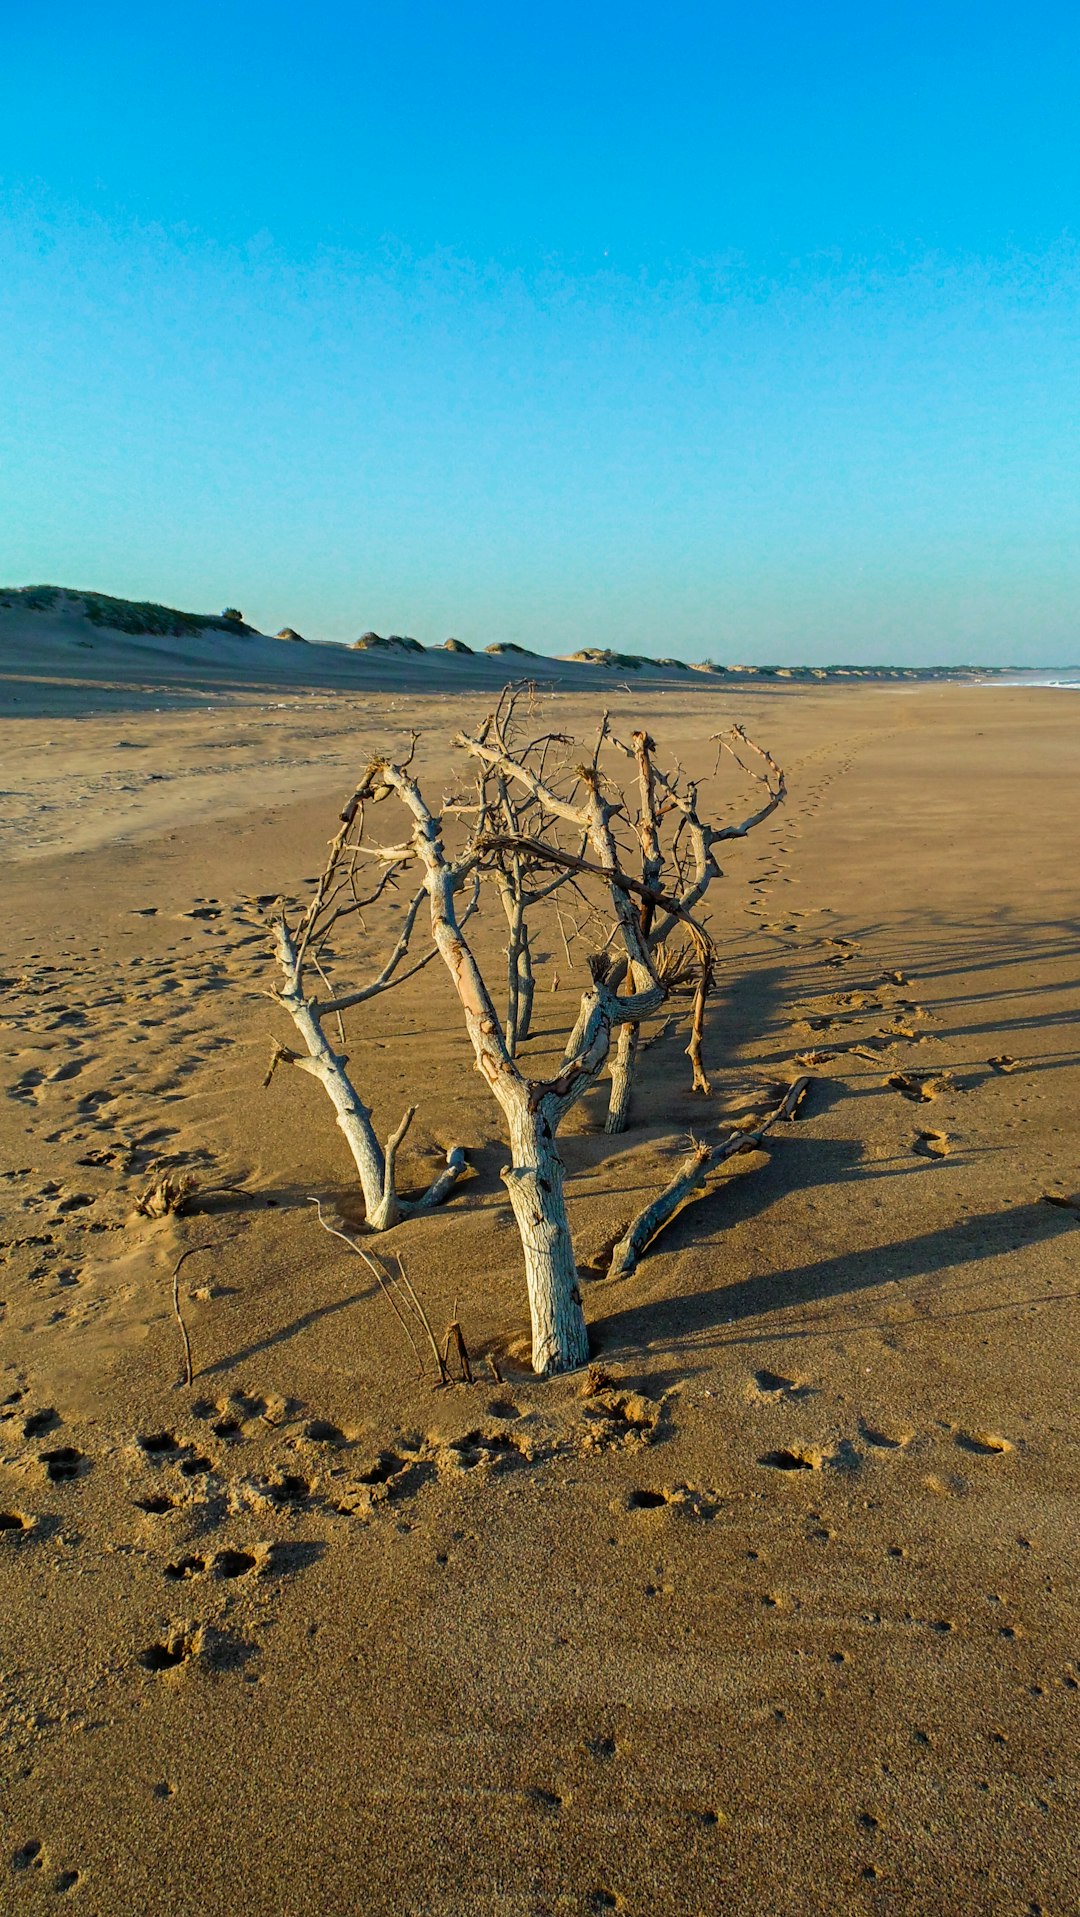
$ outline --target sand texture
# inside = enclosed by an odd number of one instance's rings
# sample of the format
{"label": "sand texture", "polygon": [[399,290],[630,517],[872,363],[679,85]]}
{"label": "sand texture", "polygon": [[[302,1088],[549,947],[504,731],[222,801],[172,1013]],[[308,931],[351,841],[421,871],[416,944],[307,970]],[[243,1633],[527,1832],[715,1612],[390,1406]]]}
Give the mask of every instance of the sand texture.
{"label": "sand texture", "polygon": [[[861,1913],[1067,1917],[1079,1909],[1076,1337],[1080,1216],[1077,924],[1080,707],[1069,693],[950,687],[649,687],[609,693],[621,729],[641,721],[695,765],[719,726],[741,719],[787,766],[789,804],[724,860],[710,909],[721,960],[705,1038],[714,1095],[694,1099],[684,1052],[689,1002],[645,1057],[629,1132],[603,1138],[604,1086],[571,1115],[562,1141],[582,1267],[672,1171],[691,1131],[708,1139],[804,1070],[814,1079],[798,1119],[728,1167],[621,1283],[582,1275],[598,1378],[537,1382],[525,1362],[527,1315],[496,1110],[475,1072],[449,985],[436,968],[346,1018],[349,1051],[384,1137],[415,1098],[402,1182],[422,1187],[455,1139],[476,1171],[441,1214],[408,1220],[391,1237],[436,1328],[460,1318],[478,1381],[438,1391],[364,1264],[318,1228],[310,1198],[355,1221],[352,1168],[319,1087],[292,1071],[261,1087],[272,1037],[287,1039],[258,901],[304,895],[355,775],[418,724],[425,777],[449,787],[452,729],[491,699],[432,673],[311,692],[297,679],[191,689],[159,654],[133,677],[121,646],[97,684],[37,657],[4,686],[0,1315],[0,1911],[77,1909],[95,1917],[369,1917]],[[539,1069],[559,1055],[586,974],[545,942],[532,1056]],[[137,1196],[164,1174],[228,1186],[182,1215],[141,1216]],[[601,693],[553,694],[551,723],[587,734]],[[186,1390],[170,1288],[176,1280],[196,1371]]]}

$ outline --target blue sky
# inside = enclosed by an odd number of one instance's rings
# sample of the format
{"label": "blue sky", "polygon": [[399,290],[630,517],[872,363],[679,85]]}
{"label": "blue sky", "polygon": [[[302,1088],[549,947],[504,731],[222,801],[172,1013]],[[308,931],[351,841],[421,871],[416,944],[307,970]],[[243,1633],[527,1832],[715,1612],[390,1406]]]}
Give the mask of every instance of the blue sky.
{"label": "blue sky", "polygon": [[348,640],[367,627],[481,644],[505,637],[552,652],[587,643],[733,660],[1073,663],[1080,657],[1080,14],[1074,6],[774,4],[533,6],[189,1],[181,8],[65,0],[17,9],[0,6],[0,583],[62,582],[203,609],[236,603],[259,625]]}

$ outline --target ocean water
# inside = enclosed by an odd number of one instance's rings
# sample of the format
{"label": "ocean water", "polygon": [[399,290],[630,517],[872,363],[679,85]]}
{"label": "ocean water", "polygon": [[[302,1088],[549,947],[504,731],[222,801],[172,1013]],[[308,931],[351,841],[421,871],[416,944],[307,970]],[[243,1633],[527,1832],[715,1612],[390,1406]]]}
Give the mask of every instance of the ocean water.
{"label": "ocean water", "polygon": [[976,682],[983,685],[1013,687],[1028,686],[1080,690],[1080,667],[1063,668],[1054,669],[1040,669],[1020,670],[1013,674],[1003,675]]}

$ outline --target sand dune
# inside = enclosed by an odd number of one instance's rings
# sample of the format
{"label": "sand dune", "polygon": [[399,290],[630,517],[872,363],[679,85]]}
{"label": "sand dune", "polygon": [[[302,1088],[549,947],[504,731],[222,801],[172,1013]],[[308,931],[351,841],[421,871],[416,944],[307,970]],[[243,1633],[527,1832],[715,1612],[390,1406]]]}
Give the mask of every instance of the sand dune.
{"label": "sand dune", "polygon": [[[438,668],[335,653],[340,690],[310,680],[313,647],[216,635],[205,667],[195,642],[86,636],[83,615],[32,616],[14,695],[0,727],[5,783],[0,1334],[0,1909],[157,1913],[486,1913],[1069,1912],[1080,1897],[1072,1790],[1077,1720],[1075,1339],[1078,1231],[1075,881],[1080,774],[1069,695],[957,688],[647,687],[609,690],[620,725],[639,719],[704,765],[711,730],[742,718],[784,759],[792,798],[756,839],[729,848],[713,914],[722,961],[706,1039],[715,1097],[690,1097],[685,1016],[650,1050],[631,1132],[604,1140],[595,1098],[570,1123],[563,1153],[583,1260],[666,1177],[691,1129],[711,1135],[797,1069],[814,1076],[803,1115],[674,1225],[626,1282],[585,1284],[599,1380],[537,1383],[521,1357],[525,1308],[491,1112],[442,981],[425,975],[348,1021],[347,1038],[384,1130],[401,1116],[405,1040],[421,1111],[407,1143],[407,1183],[423,1184],[449,1135],[466,1143],[477,1174],[440,1216],[411,1219],[392,1234],[436,1326],[461,1318],[478,1382],[435,1391],[362,1263],[317,1229],[310,1196],[355,1213],[348,1159],[316,1086],[283,1072],[260,1091],[270,1040],[289,1031],[273,1003],[264,912],[279,891],[303,897],[356,769],[419,720],[424,773],[449,784],[460,670],[472,710],[506,670],[466,659]],[[581,986],[554,948],[542,964],[537,1074],[558,1056]],[[138,1195],[162,1175],[241,1184],[176,1217],[140,1215]],[[593,683],[552,696],[552,721],[585,732],[600,703]],[[196,1373],[186,1390],[171,1285],[177,1277]]]}
{"label": "sand dune", "polygon": [[[287,637],[270,637],[215,616],[200,625],[199,616],[54,588],[0,591],[0,711],[22,716],[130,709],[170,709],[201,700],[267,692],[492,693],[512,677],[533,678],[557,690],[608,693],[632,680],[634,688],[714,690],[732,680],[783,684],[802,679],[911,681],[957,675],[912,669],[699,667],[593,647],[552,657],[500,642],[481,652],[459,645],[424,648],[414,640],[365,634],[354,647],[308,641],[286,628]],[[125,630],[113,618],[137,627],[140,617],[166,625],[171,615],[179,631]]]}

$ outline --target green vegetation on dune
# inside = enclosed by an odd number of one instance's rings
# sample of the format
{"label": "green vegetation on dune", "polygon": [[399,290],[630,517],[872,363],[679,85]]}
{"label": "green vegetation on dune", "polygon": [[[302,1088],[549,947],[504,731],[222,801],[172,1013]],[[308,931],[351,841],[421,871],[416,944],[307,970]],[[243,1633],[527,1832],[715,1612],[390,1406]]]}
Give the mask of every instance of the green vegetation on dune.
{"label": "green vegetation on dune", "polygon": [[26,588],[0,589],[0,606],[10,609],[17,607],[29,611],[47,611],[55,609],[61,596],[80,605],[91,624],[135,636],[197,637],[208,630],[222,631],[236,635],[251,635],[256,631],[239,617],[189,613],[151,602],[136,602],[94,592],[50,586],[35,586]]}
{"label": "green vegetation on dune", "polygon": [[410,636],[392,635],[383,637],[373,631],[369,631],[362,634],[353,644],[352,649],[365,650],[375,649],[422,654],[427,649],[418,641]]}
{"label": "green vegetation on dune", "polygon": [[[217,614],[195,614],[152,602],[137,602],[96,592],[45,585],[0,589],[0,611],[49,612],[71,610],[82,613],[90,624],[135,637],[200,638],[212,633],[225,633],[237,637],[260,637],[234,607]],[[559,662],[626,673],[652,670],[691,671],[722,678],[791,682],[884,681],[943,681],[1000,675],[1008,669],[999,667],[862,665],[788,666],[721,662],[711,659],[690,662],[668,656],[656,657],[597,647],[585,647],[560,657]],[[399,635],[381,636],[370,629],[352,643],[352,649],[424,656],[429,650],[414,637]],[[514,657],[554,666],[557,661],[514,642],[502,641],[487,645],[483,652],[491,658]],[[434,651],[473,657],[473,648],[452,637]],[[279,640],[307,643],[294,628],[285,626],[276,633]]]}

